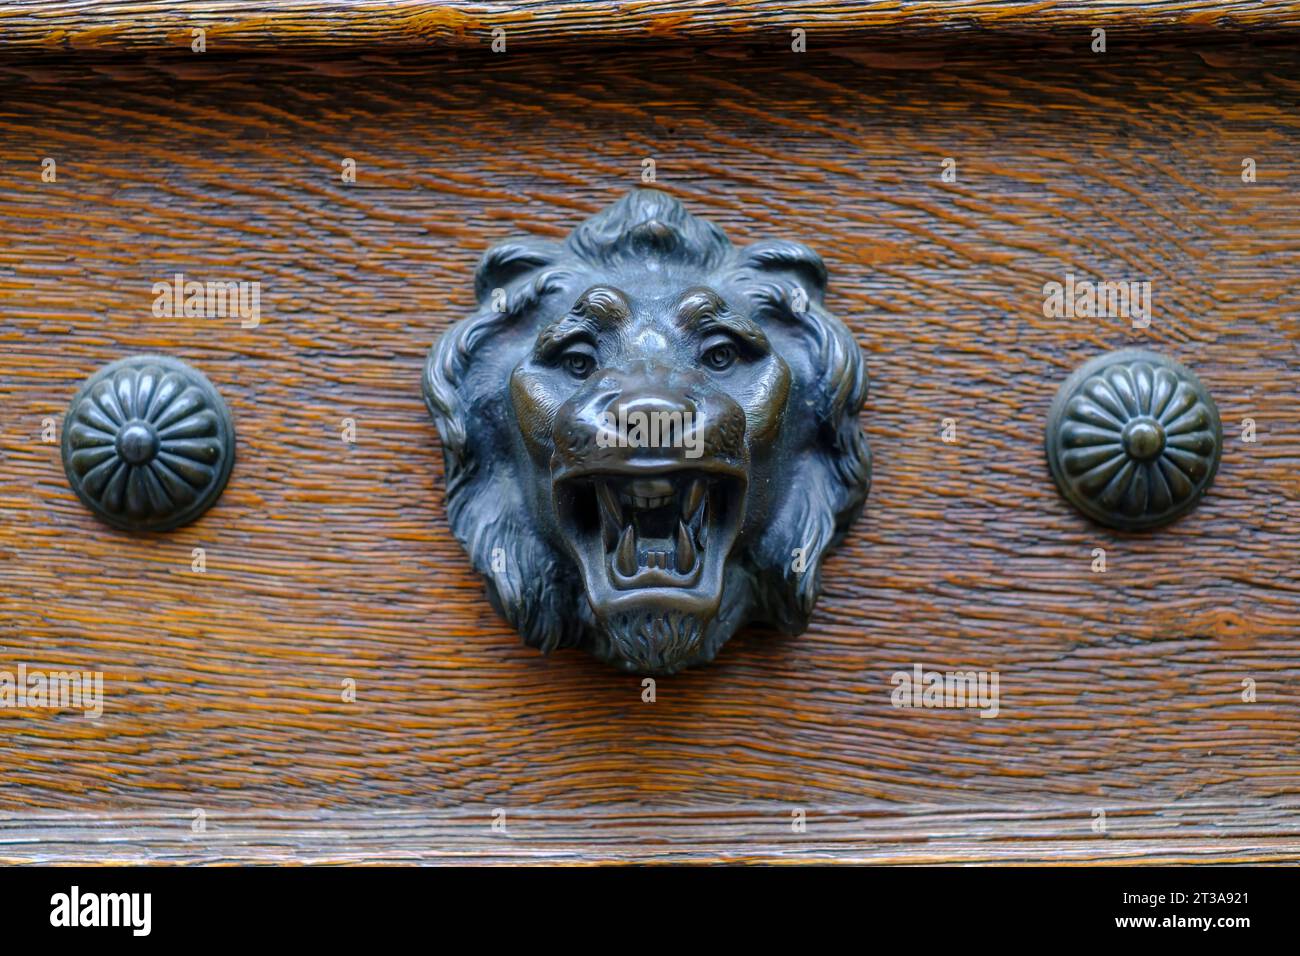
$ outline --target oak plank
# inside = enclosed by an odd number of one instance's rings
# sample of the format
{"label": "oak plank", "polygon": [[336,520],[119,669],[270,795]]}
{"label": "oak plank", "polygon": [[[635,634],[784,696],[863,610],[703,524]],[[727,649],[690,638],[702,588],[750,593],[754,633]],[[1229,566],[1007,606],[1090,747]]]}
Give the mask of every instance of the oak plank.
{"label": "oak plank", "polygon": [[1296,805],[1190,801],[1177,808],[1139,804],[1111,807],[1104,833],[1093,830],[1094,817],[1083,807],[1020,808],[983,806],[957,809],[926,806],[898,808],[853,806],[805,817],[805,830],[792,831],[787,807],[744,804],[722,810],[607,808],[577,812],[524,810],[493,818],[487,808],[440,812],[264,811],[212,814],[198,826],[193,815],[170,813],[0,815],[0,863],[86,864],[179,864],[280,863],[288,857],[307,864],[563,864],[680,863],[706,858],[729,863],[837,862],[921,865],[960,860],[967,863],[1084,865],[1180,864],[1205,862],[1275,864],[1295,860],[1300,839]]}
{"label": "oak plank", "polygon": [[763,42],[789,50],[792,30],[801,29],[813,45],[941,37],[961,41],[999,37],[1071,37],[1085,50],[1094,28],[1141,43],[1234,36],[1270,37],[1300,31],[1300,4],[1292,0],[1069,0],[916,0],[887,4],[863,0],[830,3],[825,0],[642,0],[636,3],[601,0],[519,0],[496,2],[409,0],[379,4],[364,0],[220,0],[216,2],[145,0],[106,3],[101,0],[30,0],[0,6],[0,51],[57,54],[72,52],[189,52],[196,27],[204,30],[207,52],[411,51],[437,47],[485,49],[504,35],[507,49],[612,44],[722,44]]}

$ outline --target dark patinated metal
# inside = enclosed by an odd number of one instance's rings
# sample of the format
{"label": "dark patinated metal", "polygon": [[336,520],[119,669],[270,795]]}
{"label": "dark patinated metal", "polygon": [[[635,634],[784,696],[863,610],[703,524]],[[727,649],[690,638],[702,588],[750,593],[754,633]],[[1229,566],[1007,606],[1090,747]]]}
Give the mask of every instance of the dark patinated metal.
{"label": "dark patinated metal", "polygon": [[820,588],[821,562],[861,510],[869,488],[870,455],[857,419],[868,389],[863,357],[850,332],[822,305],[827,273],[820,257],[800,243],[777,240],[734,249],[723,233],[662,192],[637,189],[579,226],[562,242],[528,238],[503,243],[486,252],[474,277],[479,309],[447,332],[430,353],[423,390],[444,442],[450,523],[486,581],[492,602],[533,647],[581,647],[625,670],[664,674],[711,659],[738,627],[753,620],[796,634],[805,628]]}
{"label": "dark patinated metal", "polygon": [[135,531],[163,531],[188,523],[202,514],[222,494],[234,461],[234,430],[228,408],[207,378],[187,364],[163,355],[142,355],[122,359],[100,369],[85,382],[69,406],[63,429],[62,456],[68,480],[82,502],[101,519],[117,528]]}
{"label": "dark patinated metal", "polygon": [[1064,497],[1086,515],[1103,524],[1122,530],[1142,530],[1165,525],[1193,508],[1211,484],[1220,460],[1222,438],[1219,414],[1214,401],[1197,377],[1181,364],[1149,351],[1130,349],[1098,356],[1077,369],[1060,388],[1049,413],[1046,434],[1046,451],[1052,474]]}

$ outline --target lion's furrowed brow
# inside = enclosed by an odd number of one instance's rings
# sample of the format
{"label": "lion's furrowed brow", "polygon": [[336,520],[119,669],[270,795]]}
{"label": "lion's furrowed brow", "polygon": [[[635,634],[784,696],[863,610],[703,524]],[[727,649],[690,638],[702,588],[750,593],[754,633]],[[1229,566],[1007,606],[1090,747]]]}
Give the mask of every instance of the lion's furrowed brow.
{"label": "lion's furrowed brow", "polygon": [[595,340],[601,328],[587,316],[568,313],[546,327],[538,334],[534,352],[540,357],[547,357],[575,338],[583,337]]}
{"label": "lion's furrowed brow", "polygon": [[585,335],[594,339],[603,331],[627,321],[633,313],[630,304],[622,292],[616,288],[598,285],[588,289],[580,295],[569,312],[554,321],[539,333],[537,347],[538,353],[546,353],[579,336]]}
{"label": "lion's furrowed brow", "polygon": [[767,348],[767,339],[759,325],[752,320],[733,311],[720,296],[708,289],[695,289],[687,292],[678,302],[676,312],[676,323],[684,331],[702,336],[714,331],[724,331],[743,341],[759,348]]}
{"label": "lion's furrowed brow", "polygon": [[597,285],[589,288],[580,295],[570,310],[571,314],[584,317],[595,323],[600,329],[609,328],[628,320],[632,314],[632,307],[624,293],[615,287],[603,285]]}

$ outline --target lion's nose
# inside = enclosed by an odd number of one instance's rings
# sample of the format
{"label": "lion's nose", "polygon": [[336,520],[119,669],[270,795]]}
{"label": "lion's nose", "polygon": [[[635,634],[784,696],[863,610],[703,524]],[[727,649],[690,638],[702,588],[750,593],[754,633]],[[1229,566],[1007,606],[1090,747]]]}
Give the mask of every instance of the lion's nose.
{"label": "lion's nose", "polygon": [[688,422],[695,414],[697,409],[694,403],[683,393],[652,386],[641,386],[623,390],[616,402],[619,412],[628,416],[656,416],[664,414],[684,416]]}

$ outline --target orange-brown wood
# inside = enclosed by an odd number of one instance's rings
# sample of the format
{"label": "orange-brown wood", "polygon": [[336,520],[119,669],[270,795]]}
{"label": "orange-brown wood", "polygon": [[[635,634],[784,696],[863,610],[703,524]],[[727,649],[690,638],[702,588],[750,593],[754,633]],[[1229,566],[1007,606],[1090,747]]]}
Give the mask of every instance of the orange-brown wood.
{"label": "orange-brown wood", "polygon": [[[0,859],[459,859],[1278,860],[1299,858],[1300,406],[1296,384],[1300,258],[1295,51],[1237,46],[1097,55],[1075,52],[990,47],[856,48],[791,55],[736,46],[726,57],[686,48],[607,55],[446,54],[396,58],[0,60],[0,666],[104,671],[104,717],[0,708]],[[712,666],[658,681],[655,703],[643,703],[641,683],[570,651],[542,659],[496,619],[445,521],[438,438],[419,397],[426,348],[471,306],[471,268],[488,244],[515,231],[556,237],[640,181],[643,158],[655,159],[658,182],[741,241],[790,236],[819,249],[832,271],[829,303],[866,349],[873,385],[863,419],[876,459],[868,510],[825,570],[826,592],[806,636],[742,632]],[[1086,357],[1132,343],[1161,349],[1192,366],[1217,399],[1226,427],[1223,465],[1209,497],[1189,517],[1158,533],[1125,536],[1088,524],[1055,493],[1041,450],[1043,422],[1057,384]],[[200,367],[223,393],[238,423],[238,458],[226,495],[198,524],[167,534],[134,537],[99,526],[75,499],[41,430],[99,364],[138,351],[168,351]],[[1046,319],[1042,285],[1065,275],[1152,281],[1155,316],[1145,332],[1120,319]],[[894,709],[890,676],[913,666],[999,671],[1002,713]],[[174,275],[261,282],[262,321],[154,318],[152,285]],[[510,836],[491,831],[493,809],[506,810]],[[340,182],[343,159],[356,160],[357,183]],[[957,159],[958,181],[941,181],[944,158]],[[57,182],[42,182],[43,158],[57,160]],[[1244,418],[1257,422],[1258,442],[1241,441]],[[1255,160],[1258,181],[1242,182],[1242,159]],[[205,549],[207,572],[192,572],[193,548]],[[941,441],[944,418],[956,419],[956,442]]]}
{"label": "orange-brown wood", "polygon": [[512,0],[508,3],[414,0],[378,3],[367,0],[224,0],[220,3],[153,0],[40,0],[0,6],[0,50],[46,53],[98,51],[188,51],[200,29],[207,52],[419,50],[434,46],[515,48],[636,42],[672,45],[754,42],[789,48],[794,30],[803,31],[805,41],[822,48],[840,42],[942,36],[961,41],[982,37],[1057,36],[1087,46],[1096,27],[1144,46],[1161,39],[1216,36],[1223,33],[1268,36],[1300,32],[1300,4],[1292,0],[914,0],[884,4],[871,0],[637,0]]}

